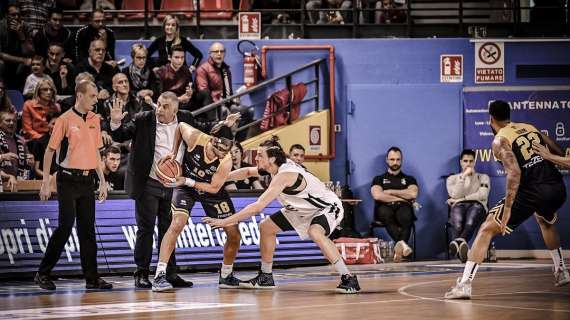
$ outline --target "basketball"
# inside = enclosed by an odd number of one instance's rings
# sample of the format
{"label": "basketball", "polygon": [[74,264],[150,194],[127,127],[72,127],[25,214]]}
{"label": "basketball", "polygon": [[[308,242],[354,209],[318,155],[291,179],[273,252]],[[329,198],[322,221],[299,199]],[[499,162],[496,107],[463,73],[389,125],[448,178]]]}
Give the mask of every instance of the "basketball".
{"label": "basketball", "polygon": [[158,178],[162,180],[169,181],[170,181],[181,175],[182,172],[180,164],[175,160],[171,160],[169,159],[159,163],[156,168],[156,173]]}

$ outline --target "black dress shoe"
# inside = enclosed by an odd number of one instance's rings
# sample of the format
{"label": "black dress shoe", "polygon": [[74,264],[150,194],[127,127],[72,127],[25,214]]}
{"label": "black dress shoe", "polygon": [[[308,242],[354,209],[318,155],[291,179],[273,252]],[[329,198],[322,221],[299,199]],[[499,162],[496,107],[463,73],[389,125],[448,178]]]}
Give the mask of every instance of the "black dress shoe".
{"label": "black dress shoe", "polygon": [[148,275],[149,277],[148,272],[140,271],[138,271],[134,273],[135,288],[151,288],[152,284],[149,280]]}
{"label": "black dress shoe", "polygon": [[101,278],[97,278],[96,280],[92,281],[87,281],[86,284],[86,288],[89,289],[106,289],[106,290],[114,288],[113,287],[113,285],[111,283],[107,282]]}
{"label": "black dress shoe", "polygon": [[167,276],[167,281],[175,288],[188,288],[193,286],[193,284],[191,281],[187,281],[177,275],[172,275],[174,276]]}
{"label": "black dress shoe", "polygon": [[38,273],[36,273],[34,280],[36,284],[37,284],[41,287],[40,288],[47,290],[52,290],[50,291],[56,290],[56,287],[53,281],[46,275]]}

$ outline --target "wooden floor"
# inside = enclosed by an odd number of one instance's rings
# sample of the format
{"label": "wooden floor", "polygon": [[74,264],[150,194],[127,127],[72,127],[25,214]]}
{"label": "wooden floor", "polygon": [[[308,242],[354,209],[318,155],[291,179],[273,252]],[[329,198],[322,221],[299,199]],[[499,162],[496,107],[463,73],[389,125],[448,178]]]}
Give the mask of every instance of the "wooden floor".
{"label": "wooden floor", "polygon": [[[334,294],[334,289],[339,280],[329,267],[308,267],[275,271],[278,288],[272,291],[259,291],[232,289],[221,290],[217,288],[217,275],[212,273],[181,275],[195,282],[195,287],[168,293],[154,293],[148,290],[134,290],[131,276],[106,278],[114,283],[116,289],[109,291],[84,290],[82,281],[77,279],[57,281],[58,290],[54,293],[39,290],[30,282],[3,282],[0,287],[0,319],[62,319],[89,316],[93,319],[169,319],[180,318],[196,320],[201,319],[302,319],[317,320],[340,319],[346,320],[371,319],[471,319],[514,320],[535,319],[544,320],[559,319],[570,320],[570,286],[559,288],[554,287],[550,260],[534,261],[506,261],[494,264],[486,264],[481,267],[473,287],[473,299],[469,301],[443,301],[442,296],[460,274],[462,267],[459,263],[446,261],[440,262],[373,265],[353,267],[363,289],[360,294],[352,295]],[[254,276],[254,272],[239,272],[238,276],[244,279]]]}

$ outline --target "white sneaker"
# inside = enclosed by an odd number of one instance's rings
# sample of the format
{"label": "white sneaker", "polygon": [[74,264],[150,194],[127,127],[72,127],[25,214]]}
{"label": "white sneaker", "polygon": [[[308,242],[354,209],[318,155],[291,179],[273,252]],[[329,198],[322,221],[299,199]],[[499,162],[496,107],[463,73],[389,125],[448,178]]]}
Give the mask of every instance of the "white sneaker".
{"label": "white sneaker", "polygon": [[555,282],[555,286],[558,287],[566,285],[570,283],[570,276],[568,270],[564,269],[559,269],[554,272]]}
{"label": "white sneaker", "polygon": [[402,253],[404,257],[407,257],[412,254],[413,250],[412,249],[406,242],[402,241],[403,243],[403,251]]}
{"label": "white sneaker", "polygon": [[393,261],[396,263],[402,262],[401,261],[403,254],[405,242],[401,240],[399,241],[398,241],[394,247],[394,254]]}
{"label": "white sneaker", "polygon": [[465,283],[461,283],[461,278],[460,276],[457,280],[456,285],[446,292],[444,296],[445,299],[471,299],[472,286],[471,281],[471,280],[466,281]]}

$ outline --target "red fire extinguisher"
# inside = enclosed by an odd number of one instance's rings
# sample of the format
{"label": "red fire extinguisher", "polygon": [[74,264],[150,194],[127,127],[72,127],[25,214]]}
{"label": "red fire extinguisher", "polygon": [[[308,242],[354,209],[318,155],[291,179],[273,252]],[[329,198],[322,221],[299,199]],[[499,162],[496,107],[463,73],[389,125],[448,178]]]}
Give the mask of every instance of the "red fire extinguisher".
{"label": "red fire extinguisher", "polygon": [[260,78],[261,66],[258,55],[259,50],[255,43],[249,40],[240,40],[237,45],[237,50],[244,56],[243,62],[243,66],[244,82],[245,86],[249,88],[257,83]]}

